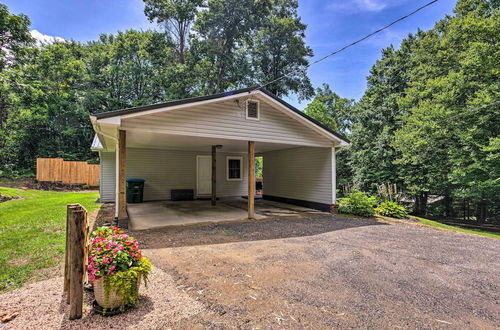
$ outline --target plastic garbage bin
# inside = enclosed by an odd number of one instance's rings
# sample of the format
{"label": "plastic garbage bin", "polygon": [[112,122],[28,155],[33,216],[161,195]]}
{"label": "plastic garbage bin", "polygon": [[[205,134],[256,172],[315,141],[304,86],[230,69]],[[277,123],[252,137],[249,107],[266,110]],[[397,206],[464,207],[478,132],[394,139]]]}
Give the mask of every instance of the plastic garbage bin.
{"label": "plastic garbage bin", "polygon": [[142,203],[143,201],[143,196],[144,184],[145,180],[141,179],[127,179],[126,189],[127,203]]}

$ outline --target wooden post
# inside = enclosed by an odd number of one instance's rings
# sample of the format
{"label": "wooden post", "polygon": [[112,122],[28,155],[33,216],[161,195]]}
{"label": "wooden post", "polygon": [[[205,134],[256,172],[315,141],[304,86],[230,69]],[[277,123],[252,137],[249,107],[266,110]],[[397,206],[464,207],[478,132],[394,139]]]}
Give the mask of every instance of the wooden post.
{"label": "wooden post", "polygon": [[86,245],[84,241],[87,216],[86,209],[79,205],[69,205],[68,208],[69,235],[70,239],[69,243],[71,247],[69,250],[69,275],[70,279],[69,284],[70,310],[69,318],[70,320],[82,318],[83,298],[83,284],[84,258]]}
{"label": "wooden post", "polygon": [[214,145],[212,145],[212,184],[211,191],[212,189],[211,198],[211,205],[214,206],[216,205],[216,158],[216,146]]}
{"label": "wooden post", "polygon": [[255,186],[255,145],[254,141],[249,141],[248,144],[248,219],[254,219],[254,208]]}
{"label": "wooden post", "polygon": [[66,294],[67,300],[67,304],[69,304],[70,300],[69,285],[70,287],[70,276],[69,272],[70,268],[70,260],[69,262],[70,254],[70,238],[69,219],[70,207],[76,205],[74,204],[68,204],[67,207],[66,229],[66,235],[65,240],[66,244],[65,253],[65,257],[64,278],[64,288],[63,290]]}
{"label": "wooden post", "polygon": [[119,139],[118,143],[119,151],[118,158],[119,156],[118,162],[119,170],[118,190],[119,194],[118,215],[119,220],[126,218],[126,197],[125,188],[126,170],[125,166],[126,158],[126,131],[122,130],[119,130]]}

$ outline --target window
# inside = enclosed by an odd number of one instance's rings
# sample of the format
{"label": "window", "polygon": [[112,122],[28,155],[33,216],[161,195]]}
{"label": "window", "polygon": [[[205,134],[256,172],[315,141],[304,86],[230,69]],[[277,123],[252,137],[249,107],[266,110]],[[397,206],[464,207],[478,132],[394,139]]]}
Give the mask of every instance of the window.
{"label": "window", "polygon": [[259,101],[257,100],[247,100],[246,103],[246,119],[259,120],[260,118],[260,110]]}
{"label": "window", "polygon": [[226,165],[227,171],[227,180],[230,181],[241,181],[242,179],[242,157],[232,157],[228,156],[227,159]]}

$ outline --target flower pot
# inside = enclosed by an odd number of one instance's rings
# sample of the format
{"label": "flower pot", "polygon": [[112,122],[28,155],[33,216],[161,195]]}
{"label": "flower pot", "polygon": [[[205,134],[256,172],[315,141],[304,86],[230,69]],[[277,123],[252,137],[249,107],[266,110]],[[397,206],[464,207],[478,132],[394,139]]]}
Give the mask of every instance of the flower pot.
{"label": "flower pot", "polygon": [[[94,280],[93,279],[94,295],[97,303],[102,307],[106,309],[116,309],[121,307],[123,303],[121,298],[117,290],[113,288],[110,288],[109,295],[107,299],[107,304],[106,302],[104,284],[104,277]],[[137,280],[137,293],[140,285],[140,277]]]}

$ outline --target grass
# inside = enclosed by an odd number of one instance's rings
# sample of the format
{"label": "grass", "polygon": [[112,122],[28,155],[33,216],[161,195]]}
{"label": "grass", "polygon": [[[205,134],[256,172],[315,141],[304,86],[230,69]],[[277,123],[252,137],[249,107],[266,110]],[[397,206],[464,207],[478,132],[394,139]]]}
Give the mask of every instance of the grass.
{"label": "grass", "polygon": [[49,273],[55,271],[47,268],[59,266],[63,259],[65,246],[66,204],[79,203],[85,207],[89,212],[99,208],[101,204],[97,203],[98,192],[63,192],[28,190],[22,190],[0,187],[0,194],[14,196],[18,196],[22,198],[0,203],[0,292],[14,289],[21,286],[32,278],[43,276],[44,270]]}
{"label": "grass", "polygon": [[420,221],[420,223],[431,227],[439,228],[453,231],[458,232],[470,233],[479,235],[492,238],[500,239],[500,234],[494,232],[483,230],[469,229],[458,227],[453,226],[445,224],[435,221],[418,217],[414,217]]}

